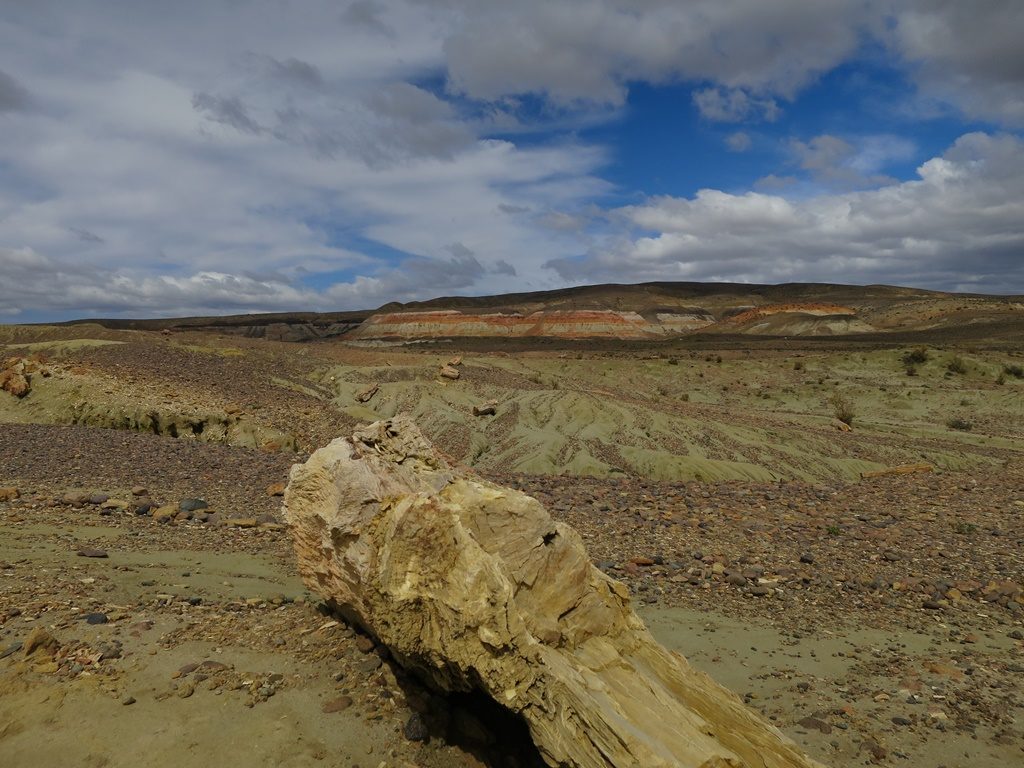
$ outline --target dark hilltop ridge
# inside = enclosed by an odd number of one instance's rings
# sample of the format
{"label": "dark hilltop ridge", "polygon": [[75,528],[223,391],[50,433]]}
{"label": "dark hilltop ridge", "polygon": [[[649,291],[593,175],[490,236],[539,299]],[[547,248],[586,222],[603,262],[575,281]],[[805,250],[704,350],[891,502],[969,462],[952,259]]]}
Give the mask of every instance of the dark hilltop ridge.
{"label": "dark hilltop ridge", "polygon": [[687,338],[697,342],[711,335],[720,343],[732,336],[763,339],[852,337],[865,342],[912,341],[915,336],[925,342],[940,343],[945,338],[995,342],[1016,337],[1024,328],[1024,296],[953,293],[884,285],[861,286],[817,283],[757,284],[680,282],[652,282],[637,284],[601,284],[553,290],[476,297],[449,296],[407,303],[391,302],[376,309],[324,313],[290,312],[154,319],[81,319],[67,324],[94,323],[113,330],[207,330],[282,341],[309,341],[328,338],[411,340],[469,338],[663,341]]}

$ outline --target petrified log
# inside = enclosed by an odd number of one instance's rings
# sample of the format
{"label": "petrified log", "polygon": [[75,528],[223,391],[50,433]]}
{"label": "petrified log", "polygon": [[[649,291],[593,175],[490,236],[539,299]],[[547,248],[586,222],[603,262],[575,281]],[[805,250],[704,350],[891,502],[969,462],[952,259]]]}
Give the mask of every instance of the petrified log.
{"label": "petrified log", "polygon": [[864,471],[860,473],[861,479],[866,479],[891,475],[898,475],[918,473],[927,473],[933,471],[933,466],[927,463],[919,463],[915,464],[899,465],[878,470]]}
{"label": "petrified log", "polygon": [[375,383],[360,391],[355,395],[355,399],[360,403],[364,403],[368,402],[376,395],[379,390],[379,385]]}
{"label": "petrified log", "polygon": [[496,411],[497,402],[492,400],[482,404],[473,406],[472,409],[472,414],[475,416],[494,415]]}
{"label": "petrified log", "polygon": [[440,370],[440,376],[454,380],[460,379],[460,371],[450,365],[443,365]]}
{"label": "petrified log", "polygon": [[533,497],[454,471],[441,459],[408,417],[398,417],[360,429],[350,438],[338,438],[292,469],[284,503],[304,582],[386,645],[397,661],[445,692],[479,688],[526,720],[538,749],[550,765],[583,768],[741,768],[809,767],[818,765],[737,697],[655,641],[630,606],[627,589],[592,566],[577,532],[552,518]]}

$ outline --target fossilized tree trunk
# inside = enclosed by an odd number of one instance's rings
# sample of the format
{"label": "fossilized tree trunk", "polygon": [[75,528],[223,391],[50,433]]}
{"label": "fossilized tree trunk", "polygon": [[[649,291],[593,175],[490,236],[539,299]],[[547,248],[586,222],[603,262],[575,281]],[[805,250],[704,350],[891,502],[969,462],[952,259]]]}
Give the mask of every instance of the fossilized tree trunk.
{"label": "fossilized tree trunk", "polygon": [[333,602],[386,645],[398,661],[446,691],[481,688],[501,704],[523,716],[542,755],[552,765],[604,768],[679,766],[768,768],[818,765],[734,695],[657,643],[631,608],[626,588],[592,566],[577,532],[552,520],[541,504],[530,496],[455,472],[442,461],[409,418],[399,417],[376,423],[315,452],[306,464],[294,466],[285,496],[286,515],[294,537],[301,573],[308,586]]}

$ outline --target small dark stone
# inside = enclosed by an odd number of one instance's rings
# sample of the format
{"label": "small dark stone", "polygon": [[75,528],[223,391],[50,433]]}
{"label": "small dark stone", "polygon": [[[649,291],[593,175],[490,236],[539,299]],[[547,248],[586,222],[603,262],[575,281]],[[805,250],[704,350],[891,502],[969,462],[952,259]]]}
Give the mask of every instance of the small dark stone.
{"label": "small dark stone", "polygon": [[407,740],[418,742],[425,742],[429,740],[429,732],[421,715],[417,713],[413,713],[407,721],[403,729],[403,732]]}
{"label": "small dark stone", "polygon": [[923,608],[931,610],[942,610],[943,606],[939,602],[935,600],[926,600],[922,605]]}
{"label": "small dark stone", "polygon": [[799,562],[806,564],[813,564],[815,559],[812,553],[804,553],[800,555]]}
{"label": "small dark stone", "polygon": [[109,495],[101,493],[95,493],[90,496],[88,500],[89,503],[95,505],[100,505],[104,503],[109,500]]}
{"label": "small dark stone", "polygon": [[121,701],[121,705],[128,706],[136,703],[136,699],[130,695],[125,697]]}
{"label": "small dark stone", "polygon": [[93,625],[108,624],[108,617],[103,613],[88,613],[83,616],[83,620],[88,624]]}
{"label": "small dark stone", "polygon": [[912,720],[906,717],[902,716],[895,716],[890,719],[894,724],[902,726],[907,726],[912,725]]}
{"label": "small dark stone", "polygon": [[154,509],[154,505],[150,503],[146,503],[139,505],[135,508],[134,513],[135,515],[142,516],[150,514],[151,510]]}
{"label": "small dark stone", "polygon": [[78,556],[89,558],[107,558],[108,555],[106,551],[100,549],[90,548],[84,548],[76,552]]}
{"label": "small dark stone", "polygon": [[179,510],[183,512],[193,512],[197,510],[204,509],[209,506],[205,500],[196,498],[184,498],[179,503]]}
{"label": "small dark stone", "polygon": [[203,600],[200,596],[190,596],[187,600],[188,604],[193,606],[197,606],[202,604]]}

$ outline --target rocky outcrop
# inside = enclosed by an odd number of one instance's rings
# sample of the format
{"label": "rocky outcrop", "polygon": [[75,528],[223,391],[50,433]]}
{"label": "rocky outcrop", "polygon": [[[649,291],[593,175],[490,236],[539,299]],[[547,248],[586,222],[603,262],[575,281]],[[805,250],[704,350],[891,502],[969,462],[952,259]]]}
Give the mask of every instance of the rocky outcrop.
{"label": "rocky outcrop", "polygon": [[630,767],[773,768],[817,765],[734,695],[656,643],[631,608],[627,589],[592,566],[577,532],[553,519],[533,497],[453,471],[437,454],[409,418],[399,417],[370,425],[315,452],[305,464],[293,466],[284,504],[304,582],[386,645],[399,663],[446,692],[479,688],[526,720],[538,749],[550,765],[586,768]]}

